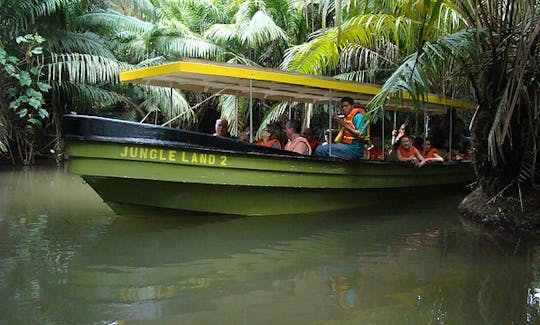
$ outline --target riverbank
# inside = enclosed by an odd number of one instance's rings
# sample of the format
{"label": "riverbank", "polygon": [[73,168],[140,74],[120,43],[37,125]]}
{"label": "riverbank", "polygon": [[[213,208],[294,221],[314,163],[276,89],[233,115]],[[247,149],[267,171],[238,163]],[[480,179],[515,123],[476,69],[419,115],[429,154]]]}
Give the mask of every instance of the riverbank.
{"label": "riverbank", "polygon": [[470,222],[491,232],[495,232],[502,235],[523,236],[535,238],[540,238],[540,192],[536,191],[523,196],[521,201],[519,197],[509,196],[502,196],[495,198],[486,195],[480,187],[470,194],[460,203],[459,210],[463,222]]}

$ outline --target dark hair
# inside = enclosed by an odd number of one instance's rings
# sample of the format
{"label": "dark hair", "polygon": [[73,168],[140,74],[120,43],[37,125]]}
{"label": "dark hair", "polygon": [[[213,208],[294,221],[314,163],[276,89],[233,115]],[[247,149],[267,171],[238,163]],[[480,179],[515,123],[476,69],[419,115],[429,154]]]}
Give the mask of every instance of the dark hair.
{"label": "dark hair", "polygon": [[351,105],[355,106],[354,105],[354,100],[350,97],[343,97],[340,102],[340,103],[347,102]]}
{"label": "dark hair", "polygon": [[296,133],[300,134],[301,132],[301,122],[297,120],[288,120],[287,123],[293,130]]}
{"label": "dark hair", "polygon": [[400,127],[401,129],[401,126],[404,126],[405,132],[404,134],[410,136],[411,132],[409,124],[406,122],[405,122],[401,124]]}

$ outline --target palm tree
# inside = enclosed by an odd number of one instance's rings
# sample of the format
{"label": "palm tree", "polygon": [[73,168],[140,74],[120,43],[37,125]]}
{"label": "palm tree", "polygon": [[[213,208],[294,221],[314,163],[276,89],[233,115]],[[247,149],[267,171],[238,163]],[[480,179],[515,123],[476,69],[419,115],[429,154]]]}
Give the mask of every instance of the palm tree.
{"label": "palm tree", "polygon": [[[2,48],[7,49],[8,53],[15,53],[15,57],[23,57],[25,53],[19,52],[15,40],[19,41],[18,35],[24,35],[39,30],[45,41],[31,60],[22,60],[18,69],[29,70],[33,67],[40,73],[36,77],[47,82],[52,88],[42,100],[47,102],[47,110],[40,108],[44,113],[37,118],[35,114],[27,114],[18,118],[14,114],[13,110],[1,109],[0,123],[13,127],[5,128],[9,131],[0,135],[3,149],[15,146],[11,141],[28,143],[26,153],[32,153],[34,149],[35,130],[42,128],[33,128],[45,120],[51,121],[48,125],[57,134],[54,150],[61,152],[60,131],[60,117],[66,110],[87,113],[106,113],[110,115],[138,119],[153,112],[160,113],[166,120],[181,114],[188,123],[194,117],[185,99],[177,91],[170,97],[170,91],[156,87],[133,87],[117,85],[119,71],[134,67],[132,65],[118,60],[116,54],[110,51],[105,41],[98,35],[87,31],[79,33],[77,17],[81,14],[95,9],[103,4],[98,2],[70,0],[39,0],[25,1],[3,0],[0,4],[0,16],[2,20],[2,26],[7,26],[2,31]],[[2,109],[15,101],[13,94],[2,98]],[[23,162],[27,164],[32,162],[33,154],[27,154]],[[142,66],[152,63],[152,59],[138,63]],[[2,78],[3,84],[7,85],[6,78]],[[19,153],[22,145],[16,145]],[[32,127],[26,127],[30,122]]]}
{"label": "palm tree", "polygon": [[[201,32],[212,24],[225,22],[228,18],[225,2],[208,0],[202,1],[185,0],[161,2],[138,0],[115,0],[109,2],[107,6],[95,9],[78,17],[78,23],[97,32],[112,45],[112,52],[119,58],[137,67],[157,64],[183,57],[211,59],[217,61],[223,61],[235,55],[219,45],[212,42],[201,36]],[[185,127],[196,121],[205,113],[205,109],[212,106],[212,101],[195,112],[190,108],[185,95],[177,90],[169,90],[175,97],[175,105],[181,109],[169,117],[168,110],[159,109],[166,100],[162,100],[157,103],[152,102],[153,96],[145,96],[147,99],[140,103],[139,107],[142,113],[153,115],[158,120],[171,120],[174,116],[182,118],[173,120]]]}
{"label": "palm tree", "polygon": [[540,18],[538,0],[503,1],[499,0],[470,0],[466,1],[416,1],[348,2],[349,8],[343,12],[343,23],[315,33],[309,42],[291,47],[281,65],[288,70],[339,76],[343,78],[384,84],[381,92],[369,103],[373,114],[379,113],[390,95],[408,94],[420,105],[421,98],[430,91],[444,95],[474,98],[479,104],[473,121],[472,138],[475,149],[474,160],[481,187],[487,194],[495,195],[511,188],[520,193],[523,187],[534,188],[539,180],[538,150],[540,126],[538,116],[538,88]]}
{"label": "palm tree", "polygon": [[481,59],[476,75],[470,76],[478,106],[472,126],[472,138],[475,149],[476,170],[483,190],[489,195],[501,194],[507,190],[521,198],[523,189],[538,194],[534,190],[540,180],[540,121],[538,117],[540,105],[540,84],[538,78],[540,67],[540,0],[507,1],[495,0],[480,1],[470,0],[461,2],[459,7],[470,26],[478,32],[477,50]]}

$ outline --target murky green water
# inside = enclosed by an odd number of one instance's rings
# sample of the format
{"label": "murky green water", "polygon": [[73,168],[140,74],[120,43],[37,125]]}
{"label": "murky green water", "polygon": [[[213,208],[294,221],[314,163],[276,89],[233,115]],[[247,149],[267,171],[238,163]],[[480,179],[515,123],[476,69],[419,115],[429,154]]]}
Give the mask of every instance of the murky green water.
{"label": "murky green water", "polygon": [[388,206],[345,215],[233,218],[190,216],[171,218],[152,216],[147,219],[134,219],[115,216],[80,178],[54,168],[12,169],[0,166],[0,324],[107,324],[111,323],[212,324],[520,324],[540,322],[540,245],[497,243],[482,235],[463,230],[457,219],[456,208],[460,196],[422,199],[423,205],[408,204],[404,209]]}

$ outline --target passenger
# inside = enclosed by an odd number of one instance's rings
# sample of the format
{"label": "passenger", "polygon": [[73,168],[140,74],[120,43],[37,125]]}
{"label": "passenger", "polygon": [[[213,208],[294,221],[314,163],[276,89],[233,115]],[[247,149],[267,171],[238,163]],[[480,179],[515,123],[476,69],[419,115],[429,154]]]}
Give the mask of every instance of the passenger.
{"label": "passenger", "polygon": [[250,126],[248,125],[244,127],[239,137],[239,141],[240,140],[244,142],[249,142],[250,140]]}
{"label": "passenger", "polygon": [[401,137],[405,136],[410,136],[411,132],[410,133],[410,128],[407,123],[403,123],[400,127],[399,130],[393,130],[392,133],[392,142],[391,140],[392,145],[396,148],[399,146]]}
{"label": "passenger", "polygon": [[313,152],[315,148],[319,145],[319,142],[315,136],[311,128],[307,127],[309,128],[305,128],[302,132],[302,136],[305,137],[309,144]]}
{"label": "passenger", "polygon": [[[365,125],[364,116],[360,108],[354,108],[354,102],[352,98],[348,97],[341,98],[341,106],[345,115],[344,119],[334,115],[334,122],[343,130],[343,135],[339,143],[332,144],[331,149],[332,153],[332,157],[335,157],[347,160],[363,158],[365,146],[364,135],[365,135],[363,130]],[[318,146],[315,151],[315,156],[330,156],[330,146]]]}
{"label": "passenger", "polygon": [[398,161],[398,159],[396,153],[397,152],[400,145],[400,141],[401,137],[406,136],[410,136],[410,129],[408,125],[409,124],[404,123],[400,126],[399,130],[393,130],[392,132],[391,147],[389,152],[388,153],[388,160],[393,161]]}
{"label": "passenger", "polygon": [[424,165],[424,159],[417,149],[412,145],[409,136],[403,135],[400,140],[401,141],[400,145],[396,151],[396,156],[398,161],[406,162],[409,161],[414,165],[420,167]]}
{"label": "passenger", "polygon": [[286,122],[285,131],[288,141],[284,149],[290,151],[296,152],[305,155],[311,155],[312,151],[310,146],[308,142],[305,138],[300,135],[301,129],[301,125],[299,121],[294,120],[290,120]]}
{"label": "passenger", "polygon": [[451,151],[451,160],[454,161],[458,161],[467,160],[465,155],[458,150],[457,148],[453,148]]}
{"label": "passenger", "polygon": [[384,155],[382,149],[382,141],[380,137],[372,137],[371,140],[371,144],[367,150],[369,154],[369,159],[372,160],[384,160]]}
{"label": "passenger", "polygon": [[465,161],[471,161],[473,155],[473,151],[472,144],[470,140],[470,138],[466,138],[466,140],[464,144],[463,155],[464,155],[462,160]]}
{"label": "passenger", "polygon": [[275,148],[280,149],[282,148],[281,144],[275,131],[271,127],[267,125],[262,131],[261,134],[261,139],[256,143],[263,146]]}
{"label": "passenger", "polygon": [[427,138],[424,144],[424,150],[419,153],[424,157],[424,162],[420,163],[420,167],[427,163],[438,162],[443,162],[444,160],[445,159],[438,154],[438,150],[432,147],[431,143],[431,139]]}
{"label": "passenger", "polygon": [[[336,130],[332,130],[332,132],[328,129],[324,131],[324,137],[325,141],[322,143],[320,144],[323,146],[328,145],[329,141],[329,139],[334,139],[337,135],[338,133],[333,131],[337,131]],[[330,135],[331,132],[332,134]]]}
{"label": "passenger", "polygon": [[227,120],[223,118],[220,118],[216,120],[215,127],[215,133],[213,134],[214,136],[231,137],[231,135],[228,130],[228,122]]}

